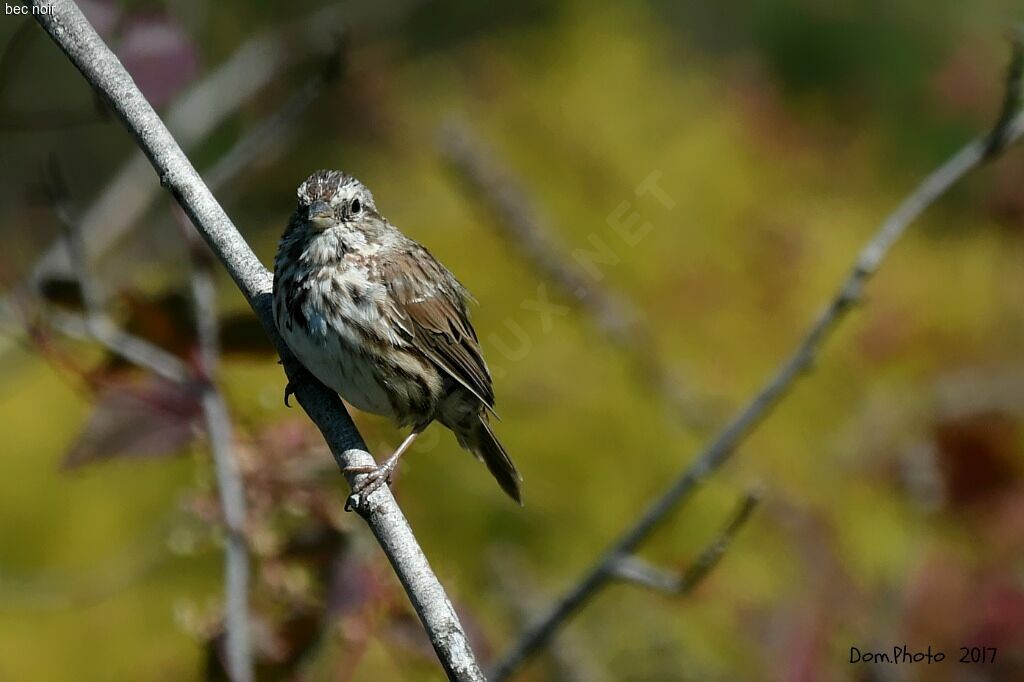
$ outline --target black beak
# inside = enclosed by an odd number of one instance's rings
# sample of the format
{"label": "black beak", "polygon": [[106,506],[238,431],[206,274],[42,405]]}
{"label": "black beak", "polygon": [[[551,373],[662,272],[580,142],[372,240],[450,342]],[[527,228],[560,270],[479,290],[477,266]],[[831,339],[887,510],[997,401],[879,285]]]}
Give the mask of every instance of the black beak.
{"label": "black beak", "polygon": [[308,214],[309,222],[319,229],[326,229],[330,227],[334,224],[334,213],[331,206],[327,202],[319,201],[315,201],[310,205]]}

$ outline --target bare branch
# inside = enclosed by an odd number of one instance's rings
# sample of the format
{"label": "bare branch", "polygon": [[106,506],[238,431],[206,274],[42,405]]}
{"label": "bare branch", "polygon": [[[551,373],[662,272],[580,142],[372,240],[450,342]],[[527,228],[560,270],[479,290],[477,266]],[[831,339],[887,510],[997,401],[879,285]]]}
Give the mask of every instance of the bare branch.
{"label": "bare branch", "polygon": [[685,594],[693,590],[710,572],[719,563],[739,532],[749,521],[761,500],[761,493],[757,491],[748,491],[740,501],[733,515],[721,533],[698,557],[685,571],[682,578],[678,593]]}
{"label": "bare branch", "polygon": [[51,159],[50,197],[53,202],[53,210],[64,226],[71,271],[74,275],[78,285],[87,323],[94,318],[103,317],[103,294],[89,273],[80,223],[73,218],[67,188],[54,159]]}
{"label": "bare branch", "polygon": [[720,561],[740,530],[749,520],[760,501],[760,493],[751,491],[744,495],[725,528],[701,553],[682,575],[659,568],[635,556],[625,556],[616,560],[611,569],[617,579],[633,583],[678,596],[688,594],[703,580]]}
{"label": "bare branch", "polygon": [[[167,125],[184,148],[193,148],[240,107],[275,79],[290,65],[316,55],[331,54],[335,49],[343,11],[337,6],[329,6],[282,28],[277,28],[247,41],[225,62],[185,92],[167,112]],[[148,162],[143,154],[137,154],[121,169],[99,197],[82,216],[82,229],[87,238],[86,262],[90,262],[105,251],[141,218],[158,194],[159,188],[148,172]],[[45,273],[65,271],[69,265],[66,251],[58,242],[36,263],[33,278]]]}
{"label": "bare branch", "polygon": [[182,383],[191,379],[192,375],[187,366],[173,355],[146,340],[123,331],[105,315],[84,316],[55,309],[46,315],[48,324],[67,336],[85,341],[90,340],[97,342],[110,352],[136,366],[150,371],[170,381]]}
{"label": "bare branch", "polygon": [[[222,262],[276,344],[298,401],[319,427],[341,469],[375,464],[339,397],[305,372],[277,334],[271,308],[272,276],[258,260],[180,148],[117,59],[71,0],[32,0],[35,18],[101,96],[107,101],[143,149],[161,179],[161,184],[171,192],[215,254]],[[382,486],[355,505],[382,547],[402,583],[450,680],[480,680],[484,679],[452,605],[428,563],[388,486]],[[349,477],[350,485],[361,479],[361,474]]]}
{"label": "bare branch", "polygon": [[[98,342],[119,357],[172,381],[183,381],[191,377],[187,368],[172,355],[145,340],[126,333],[115,325],[103,311],[102,297],[93,278],[82,276],[87,262],[80,223],[74,219],[67,190],[59,173],[53,168],[44,188],[56,214],[70,234],[65,248],[69,259],[68,266],[79,285],[86,314],[82,316],[54,310],[46,319],[51,326],[68,336],[82,340],[91,339]],[[265,159],[268,147],[283,145],[294,122],[323,91],[336,76],[337,55],[332,55],[323,69],[309,80],[279,109],[244,135],[206,173],[208,187],[214,190],[227,184],[258,159]]]}
{"label": "bare branch", "polygon": [[985,154],[985,158],[991,158],[999,154],[1010,141],[1008,134],[1012,127],[1011,122],[1024,105],[1024,24],[1015,27],[1011,33],[1010,39],[1011,47],[1011,55],[1007,71],[1003,102],[996,122],[988,139]]}
{"label": "bare branch", "polygon": [[610,569],[615,579],[645,587],[656,591],[674,595],[679,594],[682,583],[682,578],[678,573],[658,567],[645,560],[633,555],[617,558]]}
{"label": "bare branch", "polygon": [[226,631],[227,670],[233,682],[250,682],[253,678],[252,648],[250,639],[248,606],[249,560],[245,536],[246,506],[244,486],[234,454],[231,420],[225,400],[215,384],[220,360],[215,286],[210,255],[201,244],[192,243],[189,248],[192,255],[192,294],[195,310],[200,374],[203,379],[201,402],[215,468],[221,506],[227,533],[225,549]]}
{"label": "bare branch", "polygon": [[44,189],[56,215],[64,226],[70,267],[81,293],[84,311],[82,315],[56,310],[47,315],[48,324],[67,336],[83,341],[90,340],[97,342],[110,352],[136,366],[150,371],[170,381],[183,383],[192,379],[192,374],[187,366],[173,355],[146,340],[122,331],[105,312],[100,287],[89,273],[82,247],[82,231],[80,222],[75,218],[63,178],[55,166],[50,169]]}
{"label": "bare branch", "polygon": [[970,171],[988,159],[989,140],[998,137],[1006,141],[1002,148],[1019,139],[1024,131],[1024,114],[1017,112],[1000,122],[998,129],[969,143],[923,180],[882,223],[863,249],[837,292],[789,356],[763,386],[731,419],[724,428],[632,526],[625,530],[570,589],[534,625],[527,629],[491,671],[489,678],[494,682],[506,679],[527,658],[547,643],[557,630],[614,576],[613,568],[622,557],[628,556],[683,502],[693,494],[704,479],[727,462],[737,448],[812,365],[816,353],[829,335],[859,300],[865,283],[876,271],[895,242],[913,221]]}
{"label": "bare branch", "polygon": [[268,164],[268,150],[272,148],[279,149],[283,147],[302,113],[317,99],[338,76],[341,45],[340,39],[334,52],[327,57],[323,68],[300,87],[279,109],[255,126],[238,140],[230,150],[225,154],[204,174],[208,186],[213,190],[221,188],[258,161]]}
{"label": "bare branch", "polygon": [[653,336],[638,308],[627,299],[604,288],[583,267],[563,254],[564,249],[552,238],[558,232],[552,227],[550,217],[543,214],[517,181],[474,136],[466,123],[450,119],[439,129],[438,140],[439,149],[461,181],[463,188],[488,209],[495,219],[494,224],[543,276],[554,283],[565,297],[576,301],[608,338],[627,355],[641,379],[655,390],[685,425],[692,428],[707,427],[710,405],[676,378],[674,372],[660,356],[652,340]]}
{"label": "bare branch", "polygon": [[[520,556],[509,548],[498,548],[490,558],[491,569],[498,587],[515,613],[515,617],[524,624],[531,622],[542,608],[545,597],[533,578],[529,568]],[[565,632],[552,644],[550,655],[555,678],[561,682],[605,682],[610,680],[608,672],[600,666],[581,641],[571,637],[573,633]]]}
{"label": "bare branch", "polygon": [[[192,290],[196,314],[199,374],[202,381],[201,403],[211,447],[227,534],[225,558],[227,669],[233,682],[251,682],[253,675],[248,612],[249,565],[244,530],[246,515],[244,489],[233,453],[230,417],[224,400],[214,383],[219,363],[218,321],[216,307],[216,294],[209,255],[194,236],[189,244],[193,260]],[[50,315],[50,324],[70,336],[93,339],[120,357],[173,381],[184,382],[194,380],[193,373],[175,357],[156,346],[122,331],[106,316],[98,285],[88,270],[82,245],[82,226],[74,219],[65,184],[55,165],[51,170],[46,189],[54,210],[66,229],[70,264],[81,292],[85,311],[82,317],[57,311]]]}

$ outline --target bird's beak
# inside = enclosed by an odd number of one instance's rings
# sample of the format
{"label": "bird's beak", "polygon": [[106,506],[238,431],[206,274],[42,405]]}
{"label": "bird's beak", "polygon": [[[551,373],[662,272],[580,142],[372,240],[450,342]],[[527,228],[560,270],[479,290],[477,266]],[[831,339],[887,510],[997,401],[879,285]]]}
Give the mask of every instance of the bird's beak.
{"label": "bird's beak", "polygon": [[328,203],[321,201],[317,201],[310,205],[308,216],[309,216],[309,221],[317,230],[324,230],[329,228],[334,225],[335,221],[333,210]]}

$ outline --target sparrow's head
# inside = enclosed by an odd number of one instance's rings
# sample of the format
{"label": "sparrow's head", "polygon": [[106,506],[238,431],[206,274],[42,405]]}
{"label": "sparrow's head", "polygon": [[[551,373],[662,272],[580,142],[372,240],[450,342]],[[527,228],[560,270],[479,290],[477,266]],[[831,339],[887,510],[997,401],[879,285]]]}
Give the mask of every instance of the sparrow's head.
{"label": "sparrow's head", "polygon": [[301,184],[297,191],[298,199],[297,216],[309,225],[314,232],[322,232],[329,229],[340,227],[350,230],[360,230],[368,221],[372,223],[380,219],[371,192],[357,179],[340,171],[330,170],[322,170],[314,173]]}

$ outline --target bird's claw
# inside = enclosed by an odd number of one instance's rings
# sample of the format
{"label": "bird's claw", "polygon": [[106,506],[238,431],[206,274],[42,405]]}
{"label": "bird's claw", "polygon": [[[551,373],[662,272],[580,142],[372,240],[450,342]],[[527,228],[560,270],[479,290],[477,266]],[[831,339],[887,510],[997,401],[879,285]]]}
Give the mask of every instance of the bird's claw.
{"label": "bird's claw", "polygon": [[346,475],[357,474],[363,474],[362,478],[352,486],[352,492],[347,499],[344,507],[345,511],[351,511],[358,508],[371,494],[383,486],[391,484],[396,462],[386,462],[381,465],[356,465],[345,467],[343,471]]}
{"label": "bird's claw", "polygon": [[295,394],[295,390],[293,382],[289,380],[285,387],[284,394],[284,402],[285,406],[290,408],[291,406],[289,402],[290,397]]}

